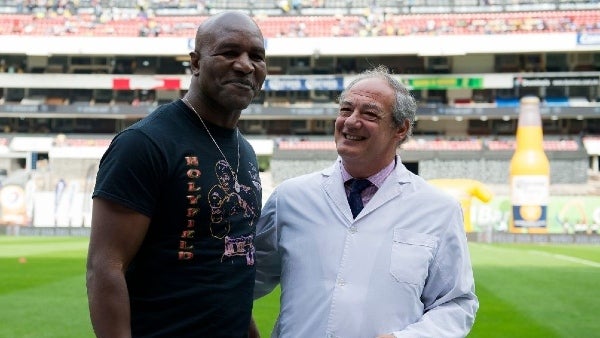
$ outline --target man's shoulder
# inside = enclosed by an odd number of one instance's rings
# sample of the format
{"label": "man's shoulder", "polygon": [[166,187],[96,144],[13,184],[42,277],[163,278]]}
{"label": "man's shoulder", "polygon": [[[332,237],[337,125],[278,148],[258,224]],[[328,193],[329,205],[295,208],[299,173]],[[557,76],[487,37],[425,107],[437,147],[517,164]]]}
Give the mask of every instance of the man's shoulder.
{"label": "man's shoulder", "polygon": [[307,187],[309,187],[314,184],[319,184],[324,176],[322,171],[317,171],[309,173],[300,175],[295,177],[289,178],[280,183],[279,186],[283,188],[292,188],[301,189]]}
{"label": "man's shoulder", "polygon": [[182,114],[174,113],[180,108],[176,101],[164,104],[157,107],[142,119],[125,129],[126,130],[137,130],[146,134],[148,133],[155,136],[159,136],[167,132],[171,131],[176,134],[181,132],[181,125],[185,125],[185,121],[181,119]]}
{"label": "man's shoulder", "polygon": [[404,169],[399,172],[398,177],[399,182],[406,184],[408,184],[410,190],[417,195],[414,196],[426,196],[433,203],[437,202],[447,204],[453,204],[457,200],[452,196],[447,193],[447,192],[432,184],[427,180],[421,176],[410,171],[406,169]]}

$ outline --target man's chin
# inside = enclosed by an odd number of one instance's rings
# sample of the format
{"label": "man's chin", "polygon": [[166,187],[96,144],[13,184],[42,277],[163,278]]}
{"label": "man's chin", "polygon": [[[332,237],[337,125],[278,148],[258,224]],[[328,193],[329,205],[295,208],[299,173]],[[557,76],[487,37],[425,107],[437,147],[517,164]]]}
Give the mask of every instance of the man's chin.
{"label": "man's chin", "polygon": [[351,147],[344,145],[340,145],[339,142],[336,146],[336,148],[338,155],[344,159],[353,159],[359,157],[360,155],[359,151],[355,147]]}
{"label": "man's chin", "polygon": [[232,109],[237,110],[243,110],[247,108],[251,103],[253,99],[231,97],[227,103],[226,101],[226,105]]}

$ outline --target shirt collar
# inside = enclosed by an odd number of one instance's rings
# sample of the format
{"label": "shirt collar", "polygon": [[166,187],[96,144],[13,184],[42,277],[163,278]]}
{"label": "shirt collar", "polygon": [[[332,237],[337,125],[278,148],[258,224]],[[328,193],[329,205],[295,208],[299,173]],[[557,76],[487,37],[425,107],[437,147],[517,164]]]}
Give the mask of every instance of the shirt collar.
{"label": "shirt collar", "polygon": [[[378,172],[371,176],[366,178],[372,183],[379,189],[385,180],[391,173],[394,169],[396,165],[397,161],[397,155],[388,165]],[[342,162],[341,158],[339,158],[339,164],[343,181],[343,182],[347,182],[349,180],[353,178],[347,171],[344,166]]]}

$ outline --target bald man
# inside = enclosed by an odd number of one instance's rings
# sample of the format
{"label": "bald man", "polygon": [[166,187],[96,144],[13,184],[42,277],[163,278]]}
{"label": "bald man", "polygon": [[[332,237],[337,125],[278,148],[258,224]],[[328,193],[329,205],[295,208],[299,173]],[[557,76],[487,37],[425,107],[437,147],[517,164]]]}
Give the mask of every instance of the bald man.
{"label": "bald man", "polygon": [[237,123],[241,113],[259,92],[266,77],[264,40],[259,27],[249,16],[238,12],[226,12],[209,18],[199,26],[190,60],[192,75],[189,90],[183,98],[159,107],[145,118],[117,135],[101,160],[93,196],[92,226],[87,264],[87,287],[91,321],[97,337],[228,337],[247,337],[250,324],[255,273],[253,241],[256,221],[260,215],[262,193],[255,153],[249,143],[238,130]]}

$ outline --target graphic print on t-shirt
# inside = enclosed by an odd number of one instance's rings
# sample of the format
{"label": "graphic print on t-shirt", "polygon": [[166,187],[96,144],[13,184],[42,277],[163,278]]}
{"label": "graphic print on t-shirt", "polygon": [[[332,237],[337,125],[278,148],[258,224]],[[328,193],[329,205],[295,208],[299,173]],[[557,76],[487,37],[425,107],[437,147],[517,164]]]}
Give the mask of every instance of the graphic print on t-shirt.
{"label": "graphic print on t-shirt", "polygon": [[[240,184],[236,176],[229,165],[225,160],[219,160],[214,167],[214,180],[205,176],[203,181],[213,185],[208,190],[202,189],[198,179],[207,173],[202,173],[199,167],[198,157],[189,155],[186,159],[186,175],[190,180],[187,185],[187,199],[189,203],[186,213],[188,219],[186,229],[181,233],[179,249],[179,260],[191,260],[194,256],[194,239],[196,235],[197,218],[201,209],[200,200],[208,202],[208,235],[217,240],[222,241],[223,245],[222,262],[227,257],[241,256],[246,258],[246,265],[254,265],[254,252],[252,227],[260,212],[260,206],[256,192],[261,190],[260,178],[255,164],[249,163],[248,175],[251,180],[251,186]],[[232,230],[232,221],[236,228]]]}
{"label": "graphic print on t-shirt", "polygon": [[[209,191],[208,196],[210,208],[210,232],[213,237],[224,240],[224,250],[223,257],[242,256],[246,256],[246,262],[249,266],[254,264],[254,253],[253,238],[252,234],[246,236],[234,237],[229,236],[231,225],[230,216],[238,214],[243,214],[242,218],[248,220],[248,227],[252,226],[257,216],[257,212],[253,207],[254,203],[249,202],[257,200],[251,187],[239,183],[227,161],[221,160],[215,164],[215,172],[218,184],[213,186]],[[254,179],[257,174],[251,173],[251,177]]]}
{"label": "graphic print on t-shirt", "polygon": [[216,163],[215,168],[218,184],[213,186],[208,193],[211,212],[211,222],[210,227],[211,235],[216,238],[222,239],[229,234],[231,224],[228,216],[238,214],[244,214],[244,218],[251,218],[250,227],[255,219],[255,212],[247,201],[254,197],[251,188],[245,185],[240,184],[235,178],[227,162],[221,160]]}

